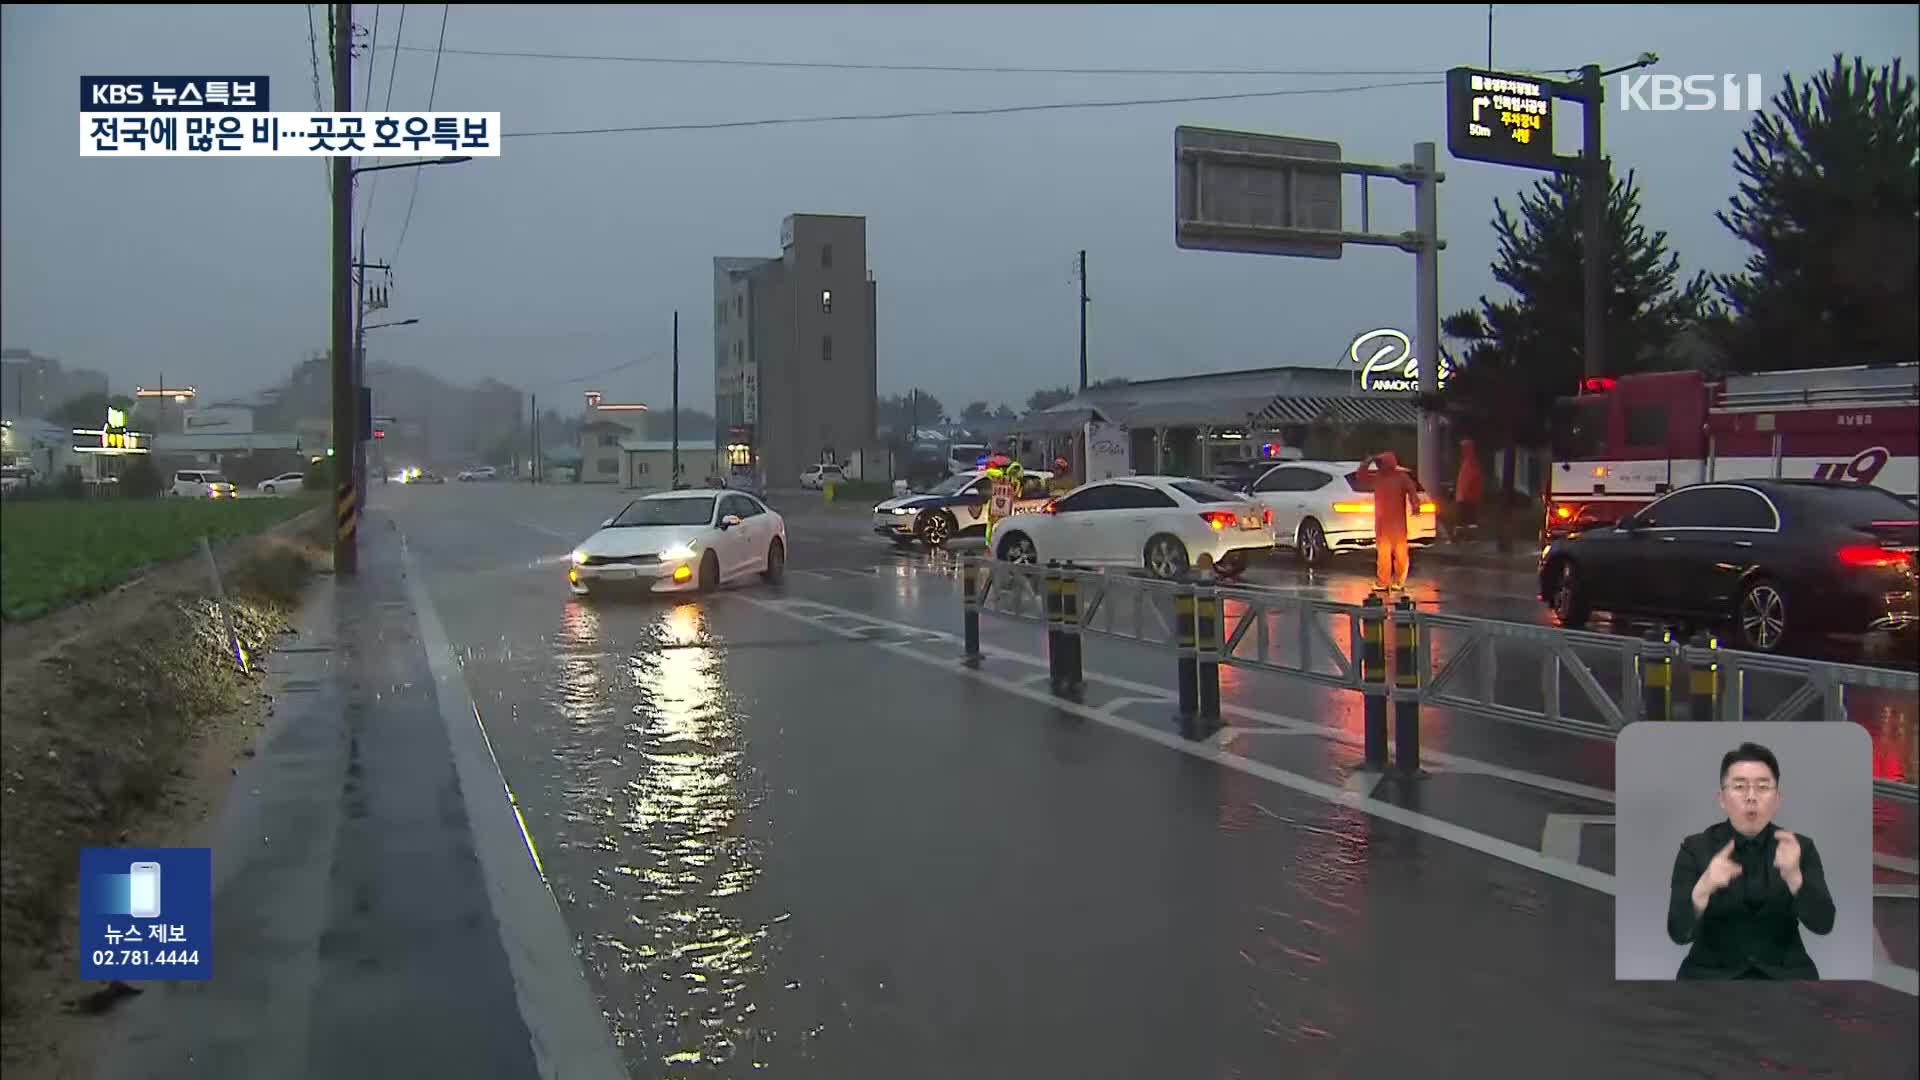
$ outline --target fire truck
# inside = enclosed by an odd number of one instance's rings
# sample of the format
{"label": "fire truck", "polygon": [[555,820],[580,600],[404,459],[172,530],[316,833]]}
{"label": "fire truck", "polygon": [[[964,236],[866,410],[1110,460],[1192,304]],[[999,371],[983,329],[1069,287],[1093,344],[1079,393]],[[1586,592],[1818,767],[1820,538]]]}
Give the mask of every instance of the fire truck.
{"label": "fire truck", "polygon": [[1768,478],[1838,480],[1878,486],[1912,502],[1920,485],[1920,364],[1794,370],[1716,377],[1695,370],[1585,379],[1579,395],[1557,402],[1553,419],[1553,456],[1543,532],[1546,539],[1617,520],[1676,488],[1697,482]]}

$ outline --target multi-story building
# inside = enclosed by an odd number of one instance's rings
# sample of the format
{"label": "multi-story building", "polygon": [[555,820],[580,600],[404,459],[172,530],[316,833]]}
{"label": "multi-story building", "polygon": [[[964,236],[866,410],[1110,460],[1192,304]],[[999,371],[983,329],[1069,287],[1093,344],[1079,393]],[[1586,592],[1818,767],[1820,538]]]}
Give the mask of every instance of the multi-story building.
{"label": "multi-story building", "polygon": [[104,396],[108,390],[108,379],[103,373],[87,369],[64,370],[58,359],[38,355],[25,348],[0,349],[0,414],[10,418],[42,418],[75,398],[90,394]]}
{"label": "multi-story building", "polygon": [[877,416],[877,350],[875,284],[866,262],[866,218],[853,215],[794,214],[782,222],[779,256],[770,258],[723,257],[714,259],[714,311],[716,450],[725,454],[735,473],[751,471],[753,481],[762,486],[794,485],[805,465],[829,459],[845,464],[874,442]]}

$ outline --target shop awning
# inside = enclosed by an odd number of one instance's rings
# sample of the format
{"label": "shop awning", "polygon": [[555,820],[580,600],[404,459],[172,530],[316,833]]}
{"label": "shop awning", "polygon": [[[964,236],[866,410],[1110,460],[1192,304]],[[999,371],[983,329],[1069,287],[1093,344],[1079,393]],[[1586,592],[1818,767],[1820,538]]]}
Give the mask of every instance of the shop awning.
{"label": "shop awning", "polygon": [[1309,424],[1322,419],[1335,424],[1376,423],[1391,425],[1415,425],[1418,421],[1418,408],[1414,398],[1397,396],[1331,397],[1300,397],[1283,395],[1273,399],[1255,417],[1256,425]]}

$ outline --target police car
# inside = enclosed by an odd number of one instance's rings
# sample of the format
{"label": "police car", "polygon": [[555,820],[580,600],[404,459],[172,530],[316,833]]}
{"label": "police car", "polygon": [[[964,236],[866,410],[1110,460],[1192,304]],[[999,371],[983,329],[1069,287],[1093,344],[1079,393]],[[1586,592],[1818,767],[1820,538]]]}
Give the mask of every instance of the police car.
{"label": "police car", "polygon": [[[985,537],[993,479],[982,470],[972,470],[953,476],[925,493],[913,493],[877,504],[873,509],[873,531],[904,549],[920,542],[936,549],[957,538]],[[1047,502],[1052,473],[1045,471],[1025,471],[1021,491],[1015,494],[1014,513],[1035,512]]]}

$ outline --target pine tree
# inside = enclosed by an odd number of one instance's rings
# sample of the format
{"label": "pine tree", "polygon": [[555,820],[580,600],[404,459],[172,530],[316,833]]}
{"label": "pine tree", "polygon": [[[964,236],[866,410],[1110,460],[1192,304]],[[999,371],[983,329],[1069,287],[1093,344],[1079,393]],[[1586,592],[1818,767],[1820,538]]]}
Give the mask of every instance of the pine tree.
{"label": "pine tree", "polygon": [[[1581,178],[1570,173],[1540,179],[1520,198],[1518,220],[1496,199],[1493,225],[1499,244],[1492,274],[1514,297],[1497,302],[1481,296],[1479,310],[1461,311],[1443,320],[1443,334],[1468,343],[1437,400],[1459,433],[1492,450],[1546,444],[1554,399],[1575,393],[1584,372],[1584,294]],[[1698,321],[1709,289],[1704,274],[1681,285],[1678,256],[1669,252],[1665,231],[1650,231],[1640,223],[1640,192],[1631,173],[1613,184],[1607,203],[1609,301],[1604,312],[1607,355],[1601,369],[1612,375],[1675,366],[1681,335]],[[1510,454],[1503,483],[1512,491]]]}
{"label": "pine tree", "polygon": [[1849,67],[1836,54],[1832,67],[1803,84],[1788,76],[1767,110],[1756,115],[1734,160],[1741,187],[1717,219],[1752,248],[1743,273],[1716,278],[1715,284],[1726,305],[1725,317],[1716,321],[1716,335],[1729,367],[1741,371],[1911,361],[1920,347],[1915,311],[1920,295],[1920,120],[1915,78],[1901,76],[1899,62],[1872,71],[1857,57]]}

